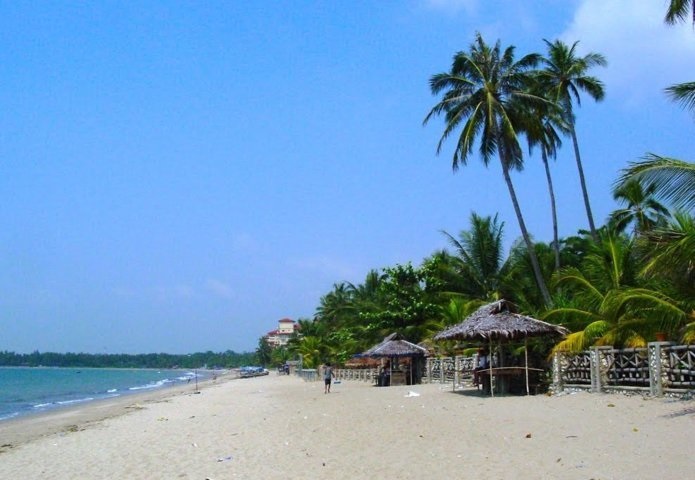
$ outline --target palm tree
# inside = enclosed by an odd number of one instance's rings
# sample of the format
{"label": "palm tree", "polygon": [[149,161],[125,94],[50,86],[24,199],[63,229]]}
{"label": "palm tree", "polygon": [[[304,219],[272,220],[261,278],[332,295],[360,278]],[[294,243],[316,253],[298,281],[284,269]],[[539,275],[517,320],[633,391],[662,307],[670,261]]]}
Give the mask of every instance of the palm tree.
{"label": "palm tree", "polygon": [[580,268],[570,267],[561,270],[554,278],[554,282],[570,295],[568,302],[546,313],[543,318],[562,322],[574,332],[555,346],[554,351],[581,351],[592,345],[622,345],[630,347],[644,346],[649,338],[654,338],[656,331],[668,331],[673,335],[687,320],[687,316],[680,303],[640,282],[637,274],[632,241],[627,237],[609,233],[603,237],[601,242],[592,244],[590,253],[586,257]]}
{"label": "palm tree", "polygon": [[653,195],[655,188],[653,184],[643,188],[642,183],[636,180],[631,180],[620,185],[614,189],[613,198],[626,206],[613,212],[612,212],[608,222],[619,232],[624,232],[631,223],[635,226],[633,231],[635,235],[651,230],[659,224],[664,224],[669,215],[668,209],[656,200]]}
{"label": "palm tree", "polygon": [[[677,290],[681,292],[684,298],[695,299],[695,218],[683,212],[676,212],[669,224],[646,233],[639,243],[644,265],[641,274],[649,278],[655,277],[669,280]],[[695,310],[695,300],[692,306]]]}
{"label": "palm tree", "polygon": [[695,24],[695,0],[671,0],[664,20],[667,24],[672,25],[681,22],[685,22],[688,17],[689,10],[692,10],[692,20]]}
{"label": "palm tree", "polygon": [[665,91],[672,101],[679,104],[684,108],[688,110],[695,110],[695,82],[685,82],[687,83],[677,84],[666,88]]}
{"label": "palm tree", "polygon": [[[556,110],[555,105],[549,105],[549,108],[544,108],[542,111],[532,112],[530,118],[536,120],[531,122],[526,130],[526,134],[528,141],[530,154],[534,146],[539,146],[544,167],[550,200],[553,231],[553,247],[555,258],[555,269],[559,270],[561,266],[556,203],[551,173],[548,160],[550,158],[556,159],[557,150],[561,147],[562,143],[559,132],[567,134],[569,133],[567,126]],[[542,88],[539,84],[538,88],[542,90]]]}
{"label": "palm tree", "polygon": [[503,248],[503,232],[504,222],[499,222],[497,215],[490,217],[481,217],[472,212],[470,220],[471,228],[467,231],[460,232],[458,239],[446,232],[442,232],[447,238],[450,244],[455,250],[455,255],[452,259],[453,267],[461,280],[461,285],[466,289],[462,292],[469,297],[489,301],[501,299],[500,286],[501,273],[504,267]]}
{"label": "palm tree", "polygon": [[539,77],[542,83],[547,89],[549,97],[561,106],[573,143],[576,162],[587,216],[592,237],[598,242],[598,237],[593,218],[580,154],[575,125],[574,102],[579,106],[581,105],[580,92],[584,92],[597,101],[601,101],[605,95],[603,83],[595,77],[588,75],[588,71],[595,66],[604,66],[608,64],[602,55],[592,52],[582,57],[576,56],[577,41],[571,47],[559,40],[552,43],[544,39],[548,49],[548,57],[542,59],[545,68],[539,72]]}
{"label": "palm tree", "polygon": [[[695,0],[671,0],[664,20],[667,24],[672,25],[681,22],[685,22],[688,16],[689,11],[692,10],[692,21],[695,26]],[[685,108],[691,110],[695,110],[695,82],[685,82],[687,83],[677,84],[666,88],[667,95],[674,101],[681,104]]]}
{"label": "palm tree", "polygon": [[437,149],[439,155],[444,142],[457,128],[463,124],[453,155],[453,170],[466,163],[479,136],[481,158],[487,167],[493,155],[497,153],[523,238],[532,257],[536,281],[546,303],[551,305],[551,298],[535,257],[532,241],[525,224],[510,174],[511,170],[521,170],[523,166],[522,151],[519,142],[518,132],[522,129],[524,112],[528,112],[530,105],[544,103],[543,99],[529,93],[532,69],[538,64],[539,54],[526,55],[518,61],[514,61],[514,47],[508,47],[502,52],[499,40],[493,48],[486,44],[479,32],[468,52],[461,51],[455,54],[450,71],[433,75],[430,80],[430,88],[434,95],[442,94],[441,100],[433,107],[424,120],[424,125],[435,116],[444,115],[446,125]]}
{"label": "palm tree", "polygon": [[695,164],[673,158],[663,157],[653,154],[648,154],[642,161],[630,163],[629,167],[624,169],[617,183],[618,186],[623,185],[631,180],[637,180],[653,189],[654,196],[663,199],[676,208],[687,210],[695,210]]}

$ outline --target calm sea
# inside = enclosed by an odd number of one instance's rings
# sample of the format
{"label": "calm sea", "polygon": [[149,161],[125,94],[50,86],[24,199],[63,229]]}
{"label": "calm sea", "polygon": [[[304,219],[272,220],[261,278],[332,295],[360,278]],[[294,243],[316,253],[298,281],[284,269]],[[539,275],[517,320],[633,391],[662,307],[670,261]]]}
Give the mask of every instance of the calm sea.
{"label": "calm sea", "polygon": [[200,380],[203,376],[198,372],[183,370],[125,369],[61,368],[40,367],[36,368],[11,367],[0,367],[0,422],[17,416],[40,412],[85,402],[128,394],[149,389],[154,389],[192,381],[197,373]]}

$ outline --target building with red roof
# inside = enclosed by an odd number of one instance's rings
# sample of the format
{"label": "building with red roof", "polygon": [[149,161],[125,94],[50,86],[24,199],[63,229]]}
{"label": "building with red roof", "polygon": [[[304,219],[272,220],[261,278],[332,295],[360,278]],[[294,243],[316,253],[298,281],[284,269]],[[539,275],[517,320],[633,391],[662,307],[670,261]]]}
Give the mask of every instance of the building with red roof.
{"label": "building with red roof", "polygon": [[278,321],[278,328],[267,333],[265,337],[267,344],[273,348],[286,345],[292,335],[298,328],[297,322],[288,318],[283,318]]}

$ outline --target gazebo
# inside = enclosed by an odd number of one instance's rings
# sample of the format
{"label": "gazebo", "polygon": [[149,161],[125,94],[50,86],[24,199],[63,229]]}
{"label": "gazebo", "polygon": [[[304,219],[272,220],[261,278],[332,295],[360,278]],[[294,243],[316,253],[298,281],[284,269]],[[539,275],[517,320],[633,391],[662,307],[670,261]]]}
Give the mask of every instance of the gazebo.
{"label": "gazebo", "polygon": [[409,371],[409,379],[411,384],[418,379],[417,374],[414,378],[413,364],[416,360],[424,357],[429,352],[425,348],[405,340],[399,333],[394,333],[384,338],[382,342],[362,353],[355,355],[355,357],[362,358],[366,357],[371,358],[389,358],[389,377],[393,380],[399,372],[394,372],[393,368],[394,362],[401,358],[409,358],[411,365]]}
{"label": "gazebo", "polygon": [[[569,332],[566,328],[548,323],[534,318],[516,313],[517,307],[509,301],[504,299],[482,306],[462,322],[446,329],[434,336],[434,340],[449,340],[453,339],[475,341],[489,344],[491,355],[493,348],[493,342],[498,342],[524,339],[525,348],[528,337],[555,336],[566,336]],[[529,372],[527,347],[525,349],[525,359],[524,371],[526,383],[526,393],[529,394]],[[488,364],[490,378],[492,379],[495,369],[501,373],[501,367],[493,369],[491,360]],[[490,392],[494,397],[494,390],[490,387]]]}

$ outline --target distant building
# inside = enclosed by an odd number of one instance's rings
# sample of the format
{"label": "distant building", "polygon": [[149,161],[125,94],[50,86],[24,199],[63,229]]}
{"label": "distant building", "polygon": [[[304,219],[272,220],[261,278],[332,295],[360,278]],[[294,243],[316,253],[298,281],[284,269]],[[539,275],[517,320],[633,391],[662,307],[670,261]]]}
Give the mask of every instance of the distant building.
{"label": "distant building", "polygon": [[267,333],[265,337],[267,344],[273,348],[286,345],[292,335],[298,328],[297,322],[288,318],[284,318],[278,321],[278,328]]}

